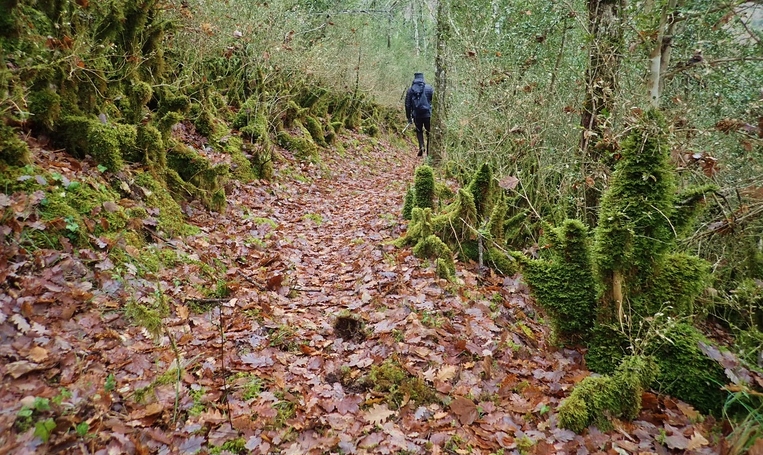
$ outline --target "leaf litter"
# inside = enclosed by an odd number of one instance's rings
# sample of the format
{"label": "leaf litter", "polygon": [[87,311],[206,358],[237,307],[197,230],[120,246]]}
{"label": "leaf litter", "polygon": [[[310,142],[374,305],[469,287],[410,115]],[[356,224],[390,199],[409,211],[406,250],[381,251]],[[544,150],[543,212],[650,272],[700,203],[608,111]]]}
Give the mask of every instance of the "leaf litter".
{"label": "leaf litter", "polygon": [[[634,422],[619,422],[613,432],[601,433],[593,427],[582,436],[557,427],[557,405],[587,373],[579,351],[554,347],[520,277],[478,276],[476,264],[459,264],[458,286],[437,278],[434,267],[389,244],[406,229],[399,212],[417,162],[412,153],[356,134],[345,154],[325,153],[321,165],[283,161],[275,181],[230,185],[226,213],[187,210],[202,233],[163,245],[191,258],[146,276],[129,269],[118,276],[104,251],[21,251],[4,247],[0,301],[0,375],[0,448],[17,453],[63,453],[196,454],[223,447],[229,453],[461,453],[488,454],[503,449],[505,453],[718,453],[713,417],[702,417],[688,404],[646,393],[642,413]],[[128,302],[151,303],[160,293],[168,307],[156,332],[130,323],[124,309]],[[21,410],[31,408],[34,419],[52,418],[56,425],[46,444],[36,435],[34,426],[18,425]],[[40,201],[38,196],[0,194],[0,206],[22,212]],[[210,285],[209,267],[223,276],[229,295],[209,300],[200,289]],[[396,366],[385,374],[385,388],[374,387],[373,376],[392,360]],[[72,180],[89,168],[72,165],[67,174]],[[78,437],[76,430],[85,423],[91,437]],[[33,408],[37,398],[49,400],[49,407]],[[420,400],[420,386],[436,399]],[[66,160],[51,152],[42,155],[61,163]]]}

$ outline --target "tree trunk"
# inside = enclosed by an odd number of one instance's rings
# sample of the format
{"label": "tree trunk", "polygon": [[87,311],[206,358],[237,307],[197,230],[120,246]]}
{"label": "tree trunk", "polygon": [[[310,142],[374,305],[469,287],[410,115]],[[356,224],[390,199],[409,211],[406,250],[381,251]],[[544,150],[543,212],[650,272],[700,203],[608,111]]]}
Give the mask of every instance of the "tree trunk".
{"label": "tree trunk", "polygon": [[652,107],[659,108],[661,95],[663,87],[663,77],[670,63],[672,51],[672,39],[675,33],[677,23],[676,18],[676,10],[679,5],[679,0],[670,0],[663,7],[661,14],[659,28],[657,32],[657,38],[650,53],[650,65],[648,79],[649,100]]}
{"label": "tree trunk", "polygon": [[624,7],[625,0],[588,0],[590,32],[593,38],[589,52],[589,64],[586,74],[586,91],[581,120],[582,132],[580,148],[583,164],[583,177],[587,183],[584,185],[585,217],[590,226],[595,226],[597,217],[597,209],[603,183],[602,169],[607,170],[605,160],[613,150],[602,140],[605,132],[607,121],[614,108],[614,100],[623,48],[623,27],[621,23],[621,17]]}
{"label": "tree trunk", "polygon": [[430,156],[434,165],[438,164],[446,157],[445,142],[447,107],[447,45],[449,34],[449,25],[447,17],[447,12],[448,0],[440,0],[438,4],[437,15],[436,49],[435,66],[435,98],[433,103],[432,130]]}

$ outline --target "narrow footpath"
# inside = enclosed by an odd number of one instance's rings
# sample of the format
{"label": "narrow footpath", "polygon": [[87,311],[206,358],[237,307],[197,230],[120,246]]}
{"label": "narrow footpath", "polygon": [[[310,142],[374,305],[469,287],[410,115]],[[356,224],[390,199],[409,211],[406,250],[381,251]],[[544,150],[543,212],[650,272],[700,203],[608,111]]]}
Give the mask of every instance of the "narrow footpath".
{"label": "narrow footpath", "polygon": [[[319,163],[302,163],[286,157],[277,163],[273,182],[230,183],[226,213],[209,213],[192,204],[183,208],[202,232],[183,241],[163,239],[164,246],[179,258],[174,266],[140,279],[129,274],[105,278],[106,261],[93,265],[80,255],[45,252],[56,257],[24,280],[25,292],[37,299],[37,310],[17,315],[0,325],[5,346],[0,354],[19,360],[3,367],[3,389],[0,393],[0,453],[259,454],[463,454],[716,453],[718,441],[709,436],[715,421],[701,418],[688,405],[645,393],[643,412],[635,422],[624,422],[607,434],[592,428],[584,437],[557,427],[557,405],[587,373],[580,351],[556,347],[547,340],[548,330],[519,277],[477,276],[475,264],[457,263],[457,283],[437,279],[433,265],[391,245],[406,229],[400,213],[404,194],[421,159],[384,141],[345,134],[343,151],[323,151]],[[166,305],[168,314],[154,330],[136,325],[124,308],[128,302]],[[45,445],[35,434],[35,416],[49,416],[37,398],[43,396],[55,404],[53,438]],[[24,431],[18,433],[18,412],[31,413]],[[75,432],[81,422],[88,422],[84,437]]]}

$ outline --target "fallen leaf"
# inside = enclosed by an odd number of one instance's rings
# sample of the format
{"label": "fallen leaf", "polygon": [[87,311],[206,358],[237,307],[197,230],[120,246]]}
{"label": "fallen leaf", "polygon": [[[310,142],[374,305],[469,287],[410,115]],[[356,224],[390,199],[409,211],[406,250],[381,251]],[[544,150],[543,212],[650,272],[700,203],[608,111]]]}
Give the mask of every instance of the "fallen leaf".
{"label": "fallen leaf", "polygon": [[709,441],[705,437],[695,430],[694,434],[691,438],[687,447],[687,450],[695,450],[701,447],[703,447],[709,444]]}
{"label": "fallen leaf", "polygon": [[373,425],[382,423],[386,421],[386,419],[395,414],[395,411],[390,410],[386,404],[379,405],[375,405],[364,413],[366,420]]}
{"label": "fallen leaf", "polygon": [[436,376],[438,380],[443,381],[448,381],[456,376],[457,368],[455,365],[444,365],[439,371]]}
{"label": "fallen leaf", "polygon": [[267,281],[266,288],[271,291],[273,291],[278,290],[281,286],[282,281],[283,283],[283,275],[279,274],[273,274]]}
{"label": "fallen leaf", "polygon": [[32,371],[36,371],[44,369],[44,367],[36,363],[25,361],[18,361],[10,363],[6,367],[6,373],[10,375],[15,379],[17,379],[22,376]]}
{"label": "fallen leaf", "polygon": [[30,349],[28,357],[32,360],[36,362],[42,362],[47,359],[48,355],[48,351],[42,347],[36,346]]}
{"label": "fallen leaf", "polygon": [[455,413],[459,421],[463,425],[469,425],[477,419],[478,415],[477,407],[472,400],[462,397],[456,397],[450,405],[451,410]]}
{"label": "fallen leaf", "polygon": [[21,333],[25,334],[32,328],[23,316],[19,314],[13,314],[10,319],[15,324],[17,328]]}

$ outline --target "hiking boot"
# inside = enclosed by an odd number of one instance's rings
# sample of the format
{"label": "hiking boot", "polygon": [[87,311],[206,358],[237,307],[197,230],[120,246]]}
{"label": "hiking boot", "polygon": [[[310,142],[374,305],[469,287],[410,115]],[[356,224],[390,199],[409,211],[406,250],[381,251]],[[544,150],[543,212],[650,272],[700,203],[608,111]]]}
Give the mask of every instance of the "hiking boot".
{"label": "hiking boot", "polygon": [[419,157],[423,156],[424,150],[422,147],[420,150],[419,148],[419,151],[417,155]]}

